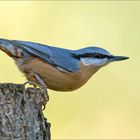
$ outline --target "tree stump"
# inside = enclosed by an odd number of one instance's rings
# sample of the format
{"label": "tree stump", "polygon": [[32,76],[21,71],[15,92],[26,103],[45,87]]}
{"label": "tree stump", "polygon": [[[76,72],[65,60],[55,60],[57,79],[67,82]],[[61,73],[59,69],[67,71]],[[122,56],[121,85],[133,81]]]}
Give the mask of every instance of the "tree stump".
{"label": "tree stump", "polygon": [[47,119],[44,118],[42,110],[42,103],[41,98],[42,94],[40,90],[41,89],[33,88],[29,88],[25,89],[24,85],[14,84],[0,84],[0,140],[50,140],[50,123],[47,122]]}

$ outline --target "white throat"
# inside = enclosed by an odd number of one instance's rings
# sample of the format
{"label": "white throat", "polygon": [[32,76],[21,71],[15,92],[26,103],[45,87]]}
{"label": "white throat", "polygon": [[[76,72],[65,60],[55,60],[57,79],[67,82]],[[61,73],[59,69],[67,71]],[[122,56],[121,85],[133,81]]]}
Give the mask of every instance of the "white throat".
{"label": "white throat", "polygon": [[80,58],[80,60],[81,60],[83,64],[89,66],[87,65],[101,66],[105,65],[109,62],[107,62],[107,58],[101,59],[94,58],[90,58],[84,57],[86,58]]}

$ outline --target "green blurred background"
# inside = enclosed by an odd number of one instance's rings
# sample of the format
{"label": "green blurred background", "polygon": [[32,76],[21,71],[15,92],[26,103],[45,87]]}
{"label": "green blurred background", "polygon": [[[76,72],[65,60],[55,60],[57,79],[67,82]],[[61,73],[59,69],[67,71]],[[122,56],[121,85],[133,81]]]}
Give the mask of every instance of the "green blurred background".
{"label": "green blurred background", "polygon": [[[114,54],[129,56],[130,60],[113,63],[103,68],[92,77],[87,84],[77,91],[64,93],[60,92],[49,91],[50,99],[47,108],[44,112],[51,124],[52,138],[55,139],[82,139],[107,138],[105,139],[114,138],[129,138],[133,139],[140,138],[140,61],[140,1],[60,1],[0,1],[0,37],[3,38],[25,40],[32,41],[65,48],[73,49],[77,49],[88,46],[94,45],[105,48]],[[16,67],[12,60],[8,56],[1,52],[0,53],[0,82],[25,83],[25,78]]]}

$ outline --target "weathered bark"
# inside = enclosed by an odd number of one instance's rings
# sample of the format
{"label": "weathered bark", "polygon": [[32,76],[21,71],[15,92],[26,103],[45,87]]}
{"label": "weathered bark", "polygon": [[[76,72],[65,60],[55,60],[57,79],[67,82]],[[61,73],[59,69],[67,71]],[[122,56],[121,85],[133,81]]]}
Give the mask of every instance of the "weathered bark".
{"label": "weathered bark", "polygon": [[14,84],[0,84],[0,140],[50,140],[50,123],[47,123],[47,119],[45,119],[42,112],[41,93],[40,89],[30,88],[24,89],[26,88],[22,85]]}

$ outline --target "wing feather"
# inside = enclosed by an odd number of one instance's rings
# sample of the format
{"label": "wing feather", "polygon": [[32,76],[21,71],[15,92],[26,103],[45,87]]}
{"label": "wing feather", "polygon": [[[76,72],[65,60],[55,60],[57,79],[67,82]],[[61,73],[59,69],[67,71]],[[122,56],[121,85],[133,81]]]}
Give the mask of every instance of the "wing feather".
{"label": "wing feather", "polygon": [[57,67],[59,67],[69,72],[74,72],[79,71],[80,67],[79,60],[73,57],[72,52],[72,50],[70,50],[54,47],[41,44],[32,42],[29,42],[23,41],[14,40],[12,41],[14,45],[18,45],[17,46],[22,48],[27,52],[33,55],[42,59],[43,60],[48,62],[48,63]]}

